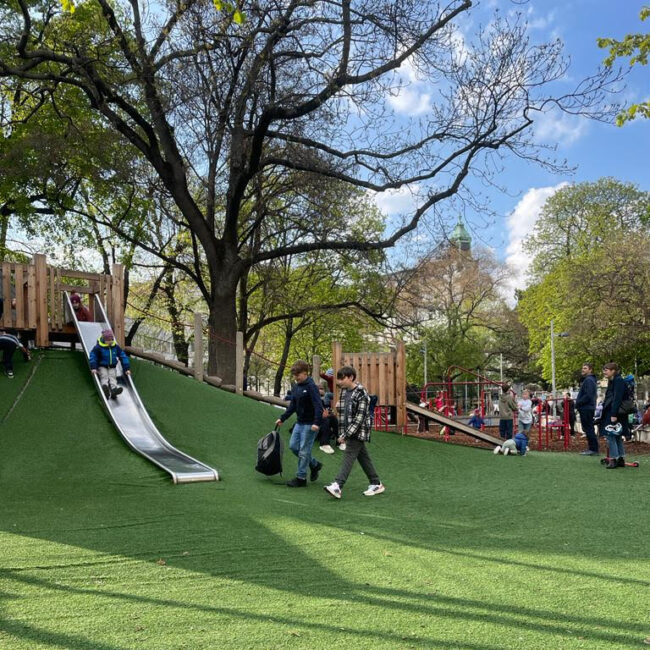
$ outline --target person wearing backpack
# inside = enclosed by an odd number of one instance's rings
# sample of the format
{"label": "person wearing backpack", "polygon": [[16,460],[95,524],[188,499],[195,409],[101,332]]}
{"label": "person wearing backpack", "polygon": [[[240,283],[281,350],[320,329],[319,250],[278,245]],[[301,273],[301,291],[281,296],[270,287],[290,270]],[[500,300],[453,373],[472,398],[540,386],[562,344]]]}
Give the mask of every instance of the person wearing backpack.
{"label": "person wearing backpack", "polygon": [[625,398],[626,390],[625,382],[621,376],[618,364],[613,362],[604,364],[603,371],[604,375],[608,382],[601,418],[601,428],[608,440],[609,462],[606,466],[606,469],[625,468],[625,453],[623,441],[623,435],[627,425],[621,421],[628,418],[619,419],[618,415],[621,404]]}
{"label": "person wearing backpack", "polygon": [[576,400],[576,405],[580,418],[582,429],[587,438],[588,449],[580,453],[583,455],[599,455],[599,446],[594,427],[594,420],[597,396],[597,381],[596,377],[593,373],[593,365],[587,362],[583,363],[581,371],[583,379]]}
{"label": "person wearing backpack", "polygon": [[322,423],[323,406],[318,387],[309,375],[309,365],[304,360],[298,360],[291,366],[291,373],[295,382],[290,393],[290,404],[275,424],[279,427],[295,412],[298,420],[293,428],[289,444],[290,449],[298,458],[298,467],[296,477],[286,483],[288,487],[307,487],[307,471],[309,467],[311,482],[316,480],[323,465],[311,455],[312,445]]}

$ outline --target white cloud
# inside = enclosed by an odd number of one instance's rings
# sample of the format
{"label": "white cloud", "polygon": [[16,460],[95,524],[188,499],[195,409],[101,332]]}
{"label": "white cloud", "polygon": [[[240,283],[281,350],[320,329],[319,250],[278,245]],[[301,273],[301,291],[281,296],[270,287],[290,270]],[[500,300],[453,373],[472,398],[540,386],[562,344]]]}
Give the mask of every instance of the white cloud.
{"label": "white cloud", "polygon": [[511,267],[511,277],[507,287],[507,295],[509,299],[513,299],[515,289],[526,288],[526,274],[530,261],[528,256],[522,249],[522,242],[534,229],[542,207],[548,198],[569,183],[563,182],[557,185],[539,188],[530,188],[507,217],[507,225],[509,236],[509,241],[506,251],[506,263]]}
{"label": "white cloud", "polygon": [[547,144],[556,144],[565,146],[569,146],[587,134],[588,130],[588,120],[581,116],[570,115],[556,110],[541,113],[535,120],[534,125],[534,132],[536,141]]}
{"label": "white cloud", "polygon": [[419,186],[416,185],[408,187],[404,187],[379,193],[370,193],[378,208],[385,214],[390,215],[395,215],[410,214],[415,210],[417,203],[417,195]]}
{"label": "white cloud", "polygon": [[397,92],[397,94],[389,96],[388,100],[391,106],[399,113],[409,116],[413,116],[420,115],[431,110],[431,97],[429,93],[420,92],[419,90],[402,87]]}

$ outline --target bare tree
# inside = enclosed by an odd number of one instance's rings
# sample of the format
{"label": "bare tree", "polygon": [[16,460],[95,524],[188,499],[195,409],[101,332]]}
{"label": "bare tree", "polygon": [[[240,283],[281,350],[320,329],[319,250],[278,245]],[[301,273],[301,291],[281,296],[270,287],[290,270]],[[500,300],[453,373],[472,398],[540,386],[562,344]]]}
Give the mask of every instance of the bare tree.
{"label": "bare tree", "polygon": [[[417,3],[413,1],[296,0],[243,3],[246,21],[240,26],[228,12],[219,12],[206,0],[149,4],[143,0],[87,0],[73,15],[61,14],[50,5],[18,0],[0,9],[0,76],[22,79],[55,95],[60,87],[78,88],[107,130],[121,134],[151,166],[191,234],[196,260],[187,265],[140,241],[144,248],[186,272],[197,284],[209,308],[209,322],[214,331],[209,350],[209,372],[219,372],[227,382],[234,378],[234,356],[231,344],[237,327],[236,304],[238,282],[255,263],[319,249],[339,251],[382,249],[393,246],[441,202],[457,193],[470,172],[485,173],[492,157],[506,151],[526,159],[540,161],[540,152],[526,136],[535,113],[552,106],[597,117],[612,74],[604,72],[581,82],[574,91],[556,97],[548,88],[568,71],[558,43],[531,45],[522,22],[498,18],[460,52],[455,32],[472,7],[472,0]],[[311,175],[320,182],[341,183],[378,193],[411,187],[418,204],[381,238],[369,240],[351,224],[326,234],[315,222],[302,219],[300,202],[287,216],[303,234],[287,246],[275,246],[272,238],[250,248],[251,235],[262,228],[266,215],[252,210],[261,180],[283,179],[288,171]],[[408,123],[398,118],[387,99],[401,90],[400,67],[409,64],[414,73],[435,83],[435,102],[424,115]]]}

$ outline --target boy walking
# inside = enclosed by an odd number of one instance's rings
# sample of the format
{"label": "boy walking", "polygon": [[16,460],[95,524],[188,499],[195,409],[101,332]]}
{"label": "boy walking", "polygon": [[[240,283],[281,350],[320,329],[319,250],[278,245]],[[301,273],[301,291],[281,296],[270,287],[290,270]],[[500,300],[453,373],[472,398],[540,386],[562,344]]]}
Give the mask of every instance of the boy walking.
{"label": "boy walking", "polygon": [[287,487],[307,487],[306,475],[309,467],[311,481],[316,481],[323,464],[312,457],[311,452],[315,437],[321,427],[323,409],[322,402],[318,388],[313,380],[309,375],[309,366],[305,361],[299,360],[292,365],[291,370],[295,382],[290,394],[290,404],[280,418],[275,422],[278,427],[295,412],[297,416],[297,421],[292,431],[289,446],[291,450],[298,458],[298,470],[295,478],[287,482]]}
{"label": "boy walking", "polygon": [[346,442],[346,447],[341,467],[335,481],[323,488],[332,496],[341,499],[342,489],[356,460],[358,460],[370,483],[367,490],[362,493],[366,496],[371,496],[382,493],[385,489],[374,467],[365,443],[370,441],[371,424],[370,411],[370,398],[366,389],[356,381],[356,370],[350,366],[345,366],[337,371],[337,383],[342,390],[343,414],[339,442]]}

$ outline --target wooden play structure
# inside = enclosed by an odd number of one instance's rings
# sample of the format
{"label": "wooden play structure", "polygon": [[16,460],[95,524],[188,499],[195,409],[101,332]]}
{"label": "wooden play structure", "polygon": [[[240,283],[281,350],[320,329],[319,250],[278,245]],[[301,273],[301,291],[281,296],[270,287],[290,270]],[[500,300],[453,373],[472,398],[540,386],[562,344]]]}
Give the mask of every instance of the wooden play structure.
{"label": "wooden play structure", "polygon": [[66,312],[63,291],[76,292],[81,295],[90,312],[94,314],[95,298],[99,297],[113,326],[115,336],[120,345],[124,345],[124,267],[120,264],[113,264],[111,275],[82,272],[50,266],[44,254],[35,254],[30,264],[23,264],[3,261],[1,265],[2,296],[4,300],[4,312],[0,323],[5,327],[17,331],[22,338],[33,339],[37,347],[48,347],[53,340],[73,340],[76,336],[75,330],[69,322],[69,316]]}
{"label": "wooden play structure", "polygon": [[[400,431],[406,424],[406,366],[405,345],[400,341],[388,352],[343,352],[340,342],[333,342],[332,353],[333,367],[335,372],[344,365],[350,365],[357,370],[357,380],[364,385],[370,394],[378,395],[378,406],[394,408],[396,417],[395,424]],[[338,392],[335,386],[334,402],[338,401]]]}

